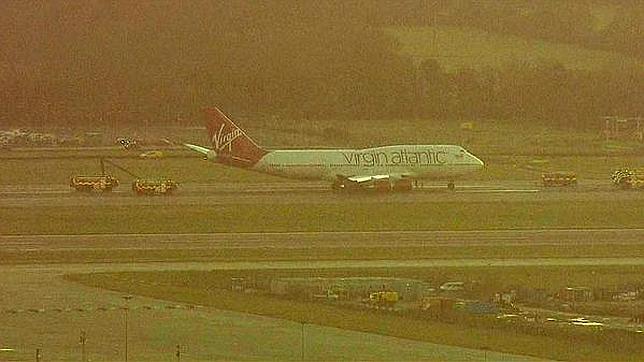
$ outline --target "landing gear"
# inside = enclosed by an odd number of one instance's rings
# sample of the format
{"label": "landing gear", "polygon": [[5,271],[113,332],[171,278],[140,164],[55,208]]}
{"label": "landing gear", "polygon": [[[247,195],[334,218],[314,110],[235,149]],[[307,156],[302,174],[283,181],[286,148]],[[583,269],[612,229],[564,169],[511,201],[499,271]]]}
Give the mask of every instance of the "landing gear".
{"label": "landing gear", "polygon": [[341,181],[339,180],[337,180],[333,182],[331,186],[332,190],[342,190],[345,188],[345,184]]}
{"label": "landing gear", "polygon": [[453,181],[450,181],[447,185],[448,190],[451,191],[455,191],[455,185]]}

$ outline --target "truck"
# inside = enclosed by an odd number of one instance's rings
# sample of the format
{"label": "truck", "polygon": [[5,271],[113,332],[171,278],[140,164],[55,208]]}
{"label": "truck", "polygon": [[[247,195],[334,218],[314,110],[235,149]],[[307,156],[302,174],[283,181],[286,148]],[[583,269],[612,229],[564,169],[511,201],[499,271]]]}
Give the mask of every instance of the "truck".
{"label": "truck", "polygon": [[101,168],[104,173],[104,162],[108,163],[126,173],[134,178],[132,185],[132,189],[136,195],[147,195],[151,196],[158,195],[166,195],[170,194],[177,189],[178,183],[171,179],[163,177],[159,178],[144,178],[121,166],[112,161],[105,159],[101,159]]}
{"label": "truck", "polygon": [[178,186],[177,182],[173,180],[166,178],[160,179],[137,179],[133,181],[132,186],[132,190],[138,195],[164,195],[171,194]]}
{"label": "truck", "polygon": [[116,177],[109,175],[104,174],[102,175],[91,175],[75,176],[71,177],[70,182],[70,187],[71,187],[78,191],[89,192],[108,192],[119,185],[119,181]]}
{"label": "truck", "polygon": [[554,187],[573,186],[577,186],[577,178],[575,172],[563,171],[557,171],[555,172],[546,172],[542,174],[542,183],[544,187]]}
{"label": "truck", "polygon": [[614,172],[611,178],[614,185],[619,188],[625,190],[644,190],[644,169],[619,169]]}
{"label": "truck", "polygon": [[388,308],[390,309],[400,300],[398,292],[394,291],[377,291],[369,293],[369,297],[364,300],[365,304],[372,307],[379,308]]}

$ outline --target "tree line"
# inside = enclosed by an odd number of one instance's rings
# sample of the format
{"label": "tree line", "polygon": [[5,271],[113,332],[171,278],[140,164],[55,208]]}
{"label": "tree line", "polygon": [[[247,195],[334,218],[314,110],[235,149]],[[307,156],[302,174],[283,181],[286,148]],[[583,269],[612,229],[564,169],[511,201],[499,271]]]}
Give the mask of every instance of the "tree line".
{"label": "tree line", "polygon": [[447,25],[473,27],[496,33],[510,34],[528,38],[580,45],[587,48],[609,50],[644,59],[644,33],[641,28],[644,23],[644,2],[636,0],[609,1],[601,0],[564,0],[560,1],[542,0],[514,0],[492,1],[470,0],[382,0],[375,2],[368,0],[362,0],[359,6],[370,8],[369,21],[379,24],[413,26]]}
{"label": "tree line", "polygon": [[201,122],[201,107],[216,105],[231,113],[318,119],[432,118],[463,119],[501,118],[535,119],[554,124],[582,126],[606,114],[642,115],[644,72],[639,68],[604,69],[593,72],[569,69],[557,63],[519,64],[493,69],[461,69],[455,72],[446,72],[435,59],[418,61],[401,56],[397,42],[383,31],[383,13],[388,9],[397,14],[415,8],[406,2],[226,1],[197,1],[106,2],[94,1],[0,2],[0,31],[5,39],[0,44],[0,122],[62,125],[101,124],[112,122],[166,122],[180,118],[190,122]]}

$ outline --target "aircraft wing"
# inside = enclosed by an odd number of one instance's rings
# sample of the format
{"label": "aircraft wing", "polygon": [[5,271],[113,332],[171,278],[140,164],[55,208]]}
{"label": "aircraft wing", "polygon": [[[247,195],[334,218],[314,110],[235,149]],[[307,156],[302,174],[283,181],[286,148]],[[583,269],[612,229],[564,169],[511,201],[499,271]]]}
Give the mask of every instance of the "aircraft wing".
{"label": "aircraft wing", "polygon": [[378,175],[362,175],[344,176],[338,175],[338,179],[334,184],[334,188],[339,189],[393,189],[391,188],[409,190],[412,188],[412,179],[411,175],[401,174],[380,174]]}
{"label": "aircraft wing", "polygon": [[346,179],[357,184],[360,184],[372,182],[380,180],[386,180],[394,177],[390,176],[392,175],[382,174],[384,175],[379,175],[359,176],[360,175],[348,177]]}
{"label": "aircraft wing", "polygon": [[206,156],[208,156],[209,152],[211,152],[211,150],[207,148],[201,146],[189,144],[184,144],[182,145],[192,150],[200,153]]}

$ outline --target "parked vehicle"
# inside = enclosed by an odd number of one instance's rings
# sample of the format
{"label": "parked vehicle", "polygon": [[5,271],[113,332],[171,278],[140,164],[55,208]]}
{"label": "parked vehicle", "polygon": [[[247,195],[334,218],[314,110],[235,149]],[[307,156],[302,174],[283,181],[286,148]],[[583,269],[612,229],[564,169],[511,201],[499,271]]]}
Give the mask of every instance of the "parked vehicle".
{"label": "parked vehicle", "polygon": [[137,179],[132,183],[132,188],[135,193],[139,195],[165,195],[170,194],[177,189],[178,185],[174,180],[168,179]]}
{"label": "parked vehicle", "polygon": [[621,169],[614,172],[612,176],[612,181],[615,186],[624,189],[644,189],[644,170]]}
{"label": "parked vehicle", "polygon": [[119,185],[119,181],[116,177],[109,175],[91,175],[87,176],[73,176],[70,180],[70,187],[71,187],[78,191],[89,192],[108,192]]}

